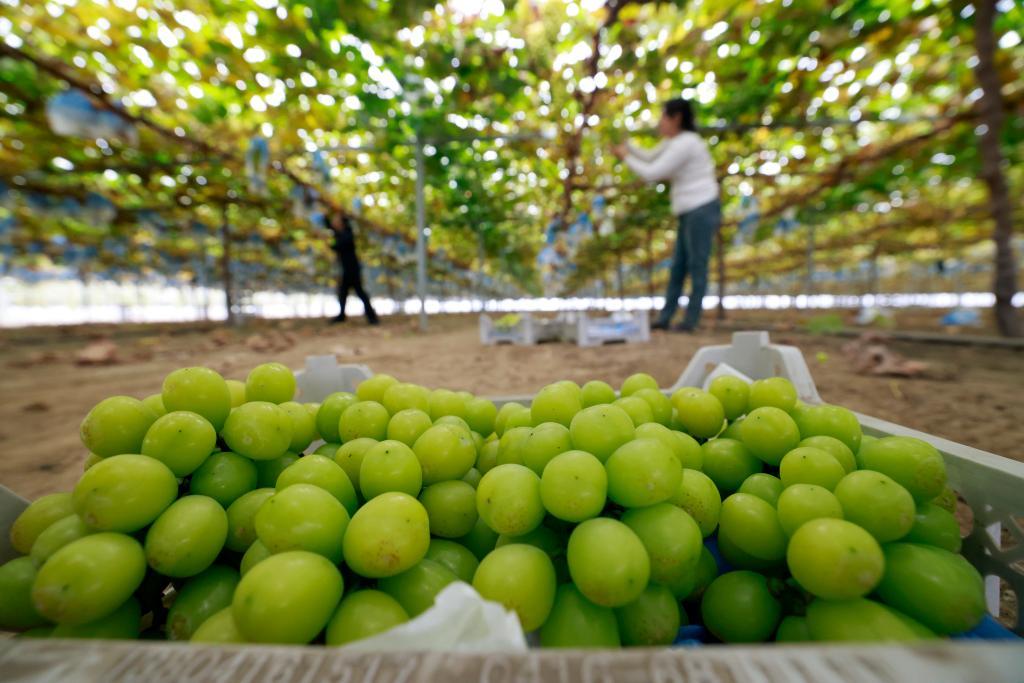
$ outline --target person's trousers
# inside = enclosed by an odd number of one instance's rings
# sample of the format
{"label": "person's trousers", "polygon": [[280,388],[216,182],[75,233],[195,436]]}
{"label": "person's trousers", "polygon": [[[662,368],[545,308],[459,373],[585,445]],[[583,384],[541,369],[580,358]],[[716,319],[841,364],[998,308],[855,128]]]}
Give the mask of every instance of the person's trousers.
{"label": "person's trousers", "polygon": [[369,297],[363,287],[361,277],[361,272],[357,269],[348,269],[342,268],[338,284],[337,293],[340,306],[340,317],[345,317],[346,302],[349,295],[350,291],[354,291],[357,297],[362,301],[367,318],[374,321],[377,317]]}
{"label": "person's trousers", "polygon": [[668,324],[678,309],[679,300],[687,274],[691,281],[691,289],[683,324],[692,328],[698,325],[702,312],[702,301],[707,288],[708,276],[708,266],[714,237],[721,225],[721,202],[716,199],[678,216],[678,229],[673,260],[665,297],[665,304],[659,318],[660,323]]}

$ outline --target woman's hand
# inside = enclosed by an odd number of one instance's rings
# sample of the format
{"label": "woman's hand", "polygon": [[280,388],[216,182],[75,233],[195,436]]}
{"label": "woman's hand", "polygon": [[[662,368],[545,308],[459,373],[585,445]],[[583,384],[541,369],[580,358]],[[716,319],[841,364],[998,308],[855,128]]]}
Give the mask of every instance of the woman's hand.
{"label": "woman's hand", "polygon": [[614,156],[620,160],[622,160],[627,156],[628,152],[628,148],[626,143],[621,143],[612,146],[611,150]]}

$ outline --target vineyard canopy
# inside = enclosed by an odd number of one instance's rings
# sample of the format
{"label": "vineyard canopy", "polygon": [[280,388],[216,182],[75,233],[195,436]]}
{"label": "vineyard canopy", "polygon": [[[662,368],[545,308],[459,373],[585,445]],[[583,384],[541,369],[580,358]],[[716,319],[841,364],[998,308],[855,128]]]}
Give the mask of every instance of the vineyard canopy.
{"label": "vineyard canopy", "polygon": [[[328,285],[333,271],[326,234],[317,221],[327,206],[362,217],[363,253],[375,281],[406,292],[416,235],[416,150],[422,149],[431,280],[478,291],[577,292],[622,271],[633,274],[623,285],[643,293],[659,284],[675,233],[665,186],[645,186],[609,153],[612,145],[628,138],[649,146],[662,101],[681,95],[694,101],[722,180],[726,217],[719,277],[733,283],[803,274],[810,230],[817,268],[841,276],[885,255],[925,261],[959,257],[994,234],[979,142],[986,133],[975,36],[976,6],[947,0],[754,0],[653,2],[621,0],[313,0],[304,4],[287,0],[0,0],[0,228],[5,266],[24,273],[65,265],[79,272],[194,279],[232,259],[242,276],[269,288],[301,290]],[[1024,6],[1017,0],[994,2],[994,70],[1001,84],[1003,170],[1013,198],[1024,190],[1024,44]]]}

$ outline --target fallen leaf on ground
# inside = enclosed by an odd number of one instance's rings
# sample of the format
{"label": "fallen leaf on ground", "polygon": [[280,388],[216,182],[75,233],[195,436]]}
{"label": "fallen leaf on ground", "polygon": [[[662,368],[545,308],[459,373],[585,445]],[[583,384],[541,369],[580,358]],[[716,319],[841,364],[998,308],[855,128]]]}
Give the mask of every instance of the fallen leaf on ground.
{"label": "fallen leaf on ground", "polygon": [[107,340],[100,340],[89,344],[83,348],[76,354],[75,359],[76,364],[81,365],[106,365],[118,363],[118,346],[114,342]]}
{"label": "fallen leaf on ground", "polygon": [[48,412],[50,409],[50,405],[43,401],[34,401],[36,402],[29,403],[23,406],[22,409],[25,412]]}

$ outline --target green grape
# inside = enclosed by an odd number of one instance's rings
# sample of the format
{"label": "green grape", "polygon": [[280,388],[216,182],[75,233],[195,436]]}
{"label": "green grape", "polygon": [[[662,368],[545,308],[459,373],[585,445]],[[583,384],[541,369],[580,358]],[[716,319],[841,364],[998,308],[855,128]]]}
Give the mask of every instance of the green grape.
{"label": "green grape", "polygon": [[[198,414],[207,419],[218,432],[223,427],[232,407],[232,401],[230,389],[222,376],[210,369],[202,367],[191,367],[173,371],[164,378],[161,397],[166,411],[190,411]],[[136,448],[127,452],[137,452]]]}
{"label": "green grape", "polygon": [[162,575],[177,578],[195,576],[210,566],[224,547],[228,531],[228,519],[224,510],[214,499],[204,496],[191,495],[183,497],[172,504],[154,521],[145,537],[145,550],[147,561],[152,568]]}
{"label": "green grape", "polygon": [[786,554],[787,539],[780,524],[776,510],[768,503],[759,497],[743,493],[735,493],[725,499],[722,503],[719,525],[719,538],[727,538],[730,544],[759,561],[774,562],[781,560]]}
{"label": "green grape", "polygon": [[306,483],[320,487],[336,498],[346,509],[350,515],[354,513],[358,507],[357,495],[352,483],[346,473],[338,463],[331,458],[321,455],[312,454],[299,459],[280,473],[276,482],[276,488],[280,490],[297,483]]}
{"label": "green grape", "polygon": [[791,537],[786,557],[789,568],[793,576],[803,588],[818,597],[828,600],[847,600],[864,596],[876,587],[881,579],[886,564],[880,547],[874,537],[860,527],[848,521],[831,518],[819,518],[805,523],[798,528]]}
{"label": "green grape", "polygon": [[240,562],[239,570],[242,575],[246,574],[251,568],[263,560],[272,555],[269,549],[257,538],[249,547],[244,554]]}
{"label": "green grape", "polygon": [[83,464],[83,471],[86,471],[94,465],[102,460],[102,457],[91,453],[86,459]]}
{"label": "green grape", "polygon": [[420,462],[411,448],[398,441],[385,440],[372,447],[364,454],[360,468],[360,490],[364,499],[369,500],[383,493],[395,491],[414,496],[419,495],[423,482],[423,473]]}
{"label": "green grape", "polygon": [[703,472],[712,479],[719,490],[725,493],[737,491],[744,481],[752,475],[762,471],[764,464],[748,450],[744,442],[723,438],[716,438],[702,444]]}
{"label": "green grape", "polygon": [[435,421],[441,417],[446,416],[457,416],[461,418],[465,413],[466,408],[464,399],[459,396],[453,391],[445,389],[437,389],[430,393],[430,412],[431,419]]}
{"label": "green grape", "polygon": [[477,456],[475,445],[472,439],[466,431],[452,425],[440,424],[427,429],[416,441],[412,449],[422,469],[423,483],[428,485],[441,481],[459,479],[474,466]]}
{"label": "green grape", "polygon": [[533,431],[532,427],[521,426],[507,429],[499,440],[494,465],[512,464],[525,465],[524,449]]}
{"label": "green grape", "polygon": [[500,463],[497,462],[499,452],[500,440],[487,441],[479,451],[475,465],[475,469],[478,470],[481,475],[485,474],[496,465]]}
{"label": "green grape", "polygon": [[927,502],[942,493],[946,485],[946,470],[942,456],[931,444],[911,437],[890,436],[878,439],[866,445],[857,455],[862,468],[874,470],[885,474],[907,489],[917,502]]}
{"label": "green grape", "polygon": [[645,548],[650,562],[650,581],[667,586],[676,586],[691,580],[696,568],[703,545],[701,532],[695,521],[683,510],[669,503],[663,503],[643,508],[627,510],[620,520],[639,537]]}
{"label": "green grape", "polygon": [[288,414],[279,406],[271,402],[248,402],[230,412],[220,436],[232,451],[253,460],[272,460],[283,456],[289,449],[292,438],[292,421]]}
{"label": "green grape", "polygon": [[815,600],[807,608],[805,630],[813,641],[853,642],[884,642],[915,641],[935,638],[934,634],[921,624],[901,613],[877,602],[863,598],[845,601]]}
{"label": "green grape", "polygon": [[446,567],[454,573],[458,579],[470,584],[479,562],[476,556],[462,544],[452,540],[432,538],[425,557]]}
{"label": "green grape", "polygon": [[141,446],[141,454],[154,458],[165,464],[178,478],[189,475],[201,465],[215,448],[217,436],[213,426],[203,417],[195,413],[184,411],[175,411],[166,414],[155,421],[146,433]]}
{"label": "green grape", "polygon": [[[307,411],[314,420],[314,431],[315,431],[315,421],[321,404],[314,402],[306,402],[301,404]],[[318,432],[315,432],[316,433],[314,440],[320,439]]]}
{"label": "green grape", "polygon": [[188,491],[192,494],[209,496],[226,508],[243,494],[256,488],[258,479],[257,469],[253,461],[230,451],[213,453],[191,476]]}
{"label": "green grape", "polygon": [[47,527],[36,539],[31,548],[30,554],[33,564],[37,567],[41,566],[55,552],[69,543],[92,533],[93,532],[77,514],[71,514]]}
{"label": "green grape", "polygon": [[359,575],[369,578],[380,578],[401,573],[414,565],[424,557],[430,542],[428,513],[415,498],[403,493],[391,492],[382,494],[364,504],[351,519],[343,542],[344,558],[347,565]]}
{"label": "green grape", "polygon": [[191,637],[190,642],[217,643],[246,643],[245,639],[239,630],[235,622],[232,607],[227,607],[216,613],[200,624]]}
{"label": "green grape", "polygon": [[660,441],[673,452],[684,468],[701,469],[703,462],[703,454],[701,448],[697,441],[687,434],[670,429],[661,424],[655,423],[644,423],[635,429],[635,439],[652,438]]}
{"label": "green grape", "polygon": [[476,500],[479,517],[492,529],[497,533],[515,536],[524,534],[536,528],[542,521],[545,513],[540,494],[540,478],[531,470],[522,465],[508,464],[495,467],[482,477],[476,491]]}
{"label": "green grape", "polygon": [[681,619],[680,608],[671,591],[663,586],[650,583],[637,599],[615,610],[619,632],[623,645],[644,647],[665,646],[673,643],[679,631]]}
{"label": "green grape", "polygon": [[636,439],[618,448],[604,463],[608,476],[608,497],[614,502],[625,507],[641,507],[669,500],[678,489],[682,474],[682,468],[671,450],[655,439]]}
{"label": "green grape", "polygon": [[719,434],[717,438],[724,438],[736,440],[742,440],[740,433],[740,426],[745,418],[743,416],[736,421],[729,423],[727,427]]}
{"label": "green grape", "polygon": [[31,597],[35,607],[43,617],[59,624],[79,625],[94,621],[110,614],[126,601],[141,584],[146,571],[145,553],[139,543],[131,537],[118,533],[104,532],[89,535],[68,544],[53,554],[38,571],[32,586]]}
{"label": "green grape", "polygon": [[486,442],[483,436],[478,433],[474,431],[470,431],[470,435],[473,440],[475,449],[478,457],[481,450]]}
{"label": "green grape", "polygon": [[779,465],[779,476],[786,487],[800,483],[819,485],[831,491],[835,489],[837,485],[845,475],[845,471],[841,464],[829,453],[820,449],[811,447],[798,447],[786,454]]}
{"label": "green grape", "polygon": [[292,401],[296,390],[296,383],[295,376],[289,368],[281,363],[272,362],[259,365],[250,371],[245,381],[246,395],[246,402],[267,402],[278,404]]}
{"label": "green grape", "polygon": [[342,414],[350,407],[356,403],[357,399],[354,394],[346,392],[335,392],[325,398],[318,409],[316,417],[316,429],[321,438],[330,443],[341,443],[342,439],[339,433],[339,424]]}
{"label": "green grape", "polygon": [[356,389],[356,396],[361,401],[369,401],[382,402],[384,395],[389,388],[398,384],[398,380],[391,375],[380,373],[360,382]]}
{"label": "green grape", "polygon": [[142,403],[151,413],[157,417],[164,416],[167,412],[163,404],[162,399],[160,394],[153,394],[142,399]]}
{"label": "green grape", "polygon": [[672,396],[671,401],[677,412],[677,418],[687,433],[697,438],[707,439],[713,437],[719,433],[723,427],[725,420],[724,407],[714,395],[696,388],[688,387],[676,391]]}
{"label": "green grape", "polygon": [[552,609],[556,588],[556,577],[554,568],[548,555],[533,546],[520,544],[510,544],[494,550],[482,559],[473,579],[473,586],[484,599],[496,601],[517,614],[522,628],[526,632],[534,631],[544,623]]}
{"label": "green grape", "polygon": [[643,389],[649,389],[658,390],[658,385],[656,380],[650,375],[646,373],[637,373],[628,377],[621,386],[620,392],[621,396],[630,396]]}
{"label": "green grape", "polygon": [[785,534],[790,537],[805,523],[814,519],[825,518],[844,519],[843,509],[839,500],[834,493],[820,486],[812,484],[795,484],[785,489],[779,497],[776,507],[779,521]]}
{"label": "green grape", "polygon": [[40,615],[33,603],[31,593],[37,570],[31,558],[19,557],[0,565],[0,631],[21,631],[47,624],[47,619]]}
{"label": "green grape", "polygon": [[[616,648],[621,645],[615,613],[612,609],[596,605],[585,598],[573,584],[567,583],[558,586],[552,608],[547,619],[541,627],[539,633],[541,647],[584,648]],[[584,385],[585,392],[588,385]]]}
{"label": "green grape", "polygon": [[[248,642],[298,644],[309,643],[324,629],[342,597],[343,581],[340,572],[330,561],[315,553],[298,550],[273,555],[253,567],[241,578],[232,600],[232,615],[238,630]],[[328,496],[333,503],[338,503]]]}
{"label": "green grape", "polygon": [[177,590],[173,603],[167,613],[166,626],[168,640],[186,641],[191,639],[201,624],[213,616],[231,605],[234,592],[240,580],[239,571],[223,565],[214,565],[188,580]]}
{"label": "green grape", "polygon": [[475,468],[471,468],[463,477],[460,481],[470,484],[475,489],[482,477],[481,473]]}
{"label": "green grape", "polygon": [[76,513],[71,493],[56,493],[43,496],[34,501],[19,514],[11,526],[9,536],[12,547],[20,554],[28,554],[38,537],[51,525],[67,516]]}
{"label": "green grape", "polygon": [[316,429],[315,418],[303,404],[290,401],[279,404],[280,408],[287,414],[291,421],[291,439],[288,450],[294,453],[302,453],[316,439]]}
{"label": "green grape", "polygon": [[228,387],[231,401],[231,408],[238,407],[246,402],[246,390],[245,383],[237,380],[227,379],[225,381]]}
{"label": "green grape", "polygon": [[765,406],[775,407],[788,412],[792,411],[796,406],[797,400],[797,393],[795,388],[789,380],[781,377],[774,377],[754,381],[749,387],[748,407],[750,411]]}
{"label": "green grape", "polygon": [[148,525],[160,515],[177,497],[178,485],[173,473],[163,464],[155,459],[140,455],[119,455],[106,458],[84,473],[76,485],[72,495],[74,511],[91,528],[104,531],[134,532]]}
{"label": "green grape", "polygon": [[806,618],[798,616],[791,615],[783,617],[776,631],[775,638],[775,642],[807,642],[812,640]]}
{"label": "green grape", "polygon": [[573,443],[570,437],[570,430],[559,423],[544,423],[531,430],[521,447],[523,455],[523,464],[533,470],[536,474],[541,475],[547,465],[555,456],[573,449]]}
{"label": "green grape", "polygon": [[390,417],[387,410],[382,404],[371,401],[360,401],[346,408],[340,418],[338,430],[343,443],[360,438],[372,438],[380,441],[386,438],[387,428]]}
{"label": "green grape", "polygon": [[958,496],[956,492],[947,484],[939,495],[932,499],[931,503],[953,514],[957,513]]}
{"label": "green grape", "polygon": [[534,426],[531,410],[527,407],[512,413],[505,422],[505,431],[518,427],[525,427],[529,428]]}
{"label": "green grape", "polygon": [[489,527],[483,520],[479,518],[473,529],[466,535],[456,540],[462,545],[472,552],[472,553],[479,561],[495,548],[499,534]]}
{"label": "green grape", "polygon": [[721,496],[714,482],[701,471],[684,468],[679,487],[672,497],[670,502],[687,512],[697,523],[703,537],[708,537],[718,526],[722,501]]}
{"label": "green grape", "polygon": [[585,383],[581,390],[581,396],[582,404],[584,408],[602,404],[609,404],[616,400],[616,394],[613,388],[608,384],[602,381],[595,380]]}
{"label": "green grape", "polygon": [[802,438],[821,435],[834,437],[843,442],[855,454],[859,449],[862,437],[862,429],[854,413],[845,408],[829,405],[818,405],[816,406],[805,406],[793,411],[793,416],[798,426]]}
{"label": "green grape", "polygon": [[736,492],[753,495],[765,501],[775,507],[784,487],[780,479],[774,476],[764,473],[755,473],[746,478]]}
{"label": "green grape", "polygon": [[643,424],[654,422],[654,415],[649,404],[641,398],[634,396],[630,396],[617,399],[608,406],[598,406],[604,408],[613,407],[618,408],[625,412],[634,426],[639,426]]}
{"label": "green grape", "polygon": [[549,462],[541,477],[540,490],[542,504],[549,513],[560,519],[571,522],[579,522],[598,516],[604,508],[606,501],[608,480],[605,468],[597,458],[584,451],[574,450],[558,455]]}
{"label": "green grape", "polygon": [[387,439],[400,441],[411,447],[420,436],[433,425],[429,415],[425,412],[417,409],[405,409],[393,415],[390,419],[387,429]]}
{"label": "green grape", "polygon": [[574,416],[569,428],[570,437],[574,448],[593,454],[603,463],[616,450],[633,439],[635,434],[633,421],[625,410],[615,405],[599,404],[582,410]]}
{"label": "green grape", "polygon": [[499,438],[503,435],[506,428],[506,421],[514,414],[525,410],[529,416],[529,409],[517,402],[509,402],[502,405],[498,410],[494,424],[494,430]]}
{"label": "green grape", "polygon": [[722,375],[712,380],[707,391],[717,398],[722,405],[725,418],[731,422],[748,412],[748,407],[751,388],[749,384],[738,377],[727,375]]}
{"label": "green grape", "polygon": [[981,575],[964,557],[934,546],[909,543],[890,543],[884,547],[885,573],[877,587],[877,595],[885,603],[909,616],[940,635],[946,635],[965,632],[975,627],[986,614],[984,583]]}
{"label": "green grape", "polygon": [[564,540],[550,528],[544,526],[540,526],[528,533],[517,536],[499,535],[495,548],[499,548],[514,543],[530,545],[544,551],[553,559],[564,552]]}
{"label": "green grape", "polygon": [[458,580],[457,576],[445,566],[432,560],[424,558],[419,563],[399,574],[378,580],[378,588],[396,600],[410,617],[415,617],[433,606],[436,596],[446,586]]}
{"label": "green grape", "polygon": [[366,453],[378,444],[378,440],[367,438],[359,438],[345,443],[338,448],[334,457],[336,463],[342,467],[354,488],[358,491],[360,487],[359,473]]}
{"label": "green grape", "polygon": [[461,417],[454,415],[445,415],[436,419],[433,424],[437,425],[444,424],[455,426],[463,430],[471,436],[472,432],[467,422]]}
{"label": "green grape", "polygon": [[472,430],[484,436],[491,434],[495,431],[495,423],[498,410],[494,403],[488,399],[480,398],[473,398],[467,402],[465,418]]}
{"label": "green grape", "polygon": [[914,524],[915,506],[913,498],[907,490],[885,474],[868,470],[859,470],[851,473],[842,478],[833,490],[842,507],[845,518],[870,532],[881,544],[900,539],[908,533]]}
{"label": "green grape", "polygon": [[621,522],[606,518],[595,518],[581,523],[572,531],[567,548],[567,556],[569,571],[573,581],[585,597],[596,604],[607,607],[619,607],[633,601],[642,593],[648,582],[650,574],[650,561],[643,543],[633,530]]}
{"label": "green grape", "polygon": [[[907,542],[932,545],[946,550],[953,553],[960,553],[962,542],[959,525],[955,516],[945,509],[929,503],[917,506],[912,528],[902,539]],[[33,546],[33,557],[35,550]]]}
{"label": "green grape", "polygon": [[50,634],[50,638],[99,639],[107,640],[120,639],[137,639],[140,632],[141,626],[141,610],[138,600],[130,596],[126,601],[111,613],[96,620],[83,624],[58,624]]}
{"label": "green grape", "polygon": [[642,388],[632,394],[633,397],[639,398],[647,402],[651,409],[654,422],[661,425],[668,426],[671,422],[673,406],[669,398],[662,393],[659,389]]}
{"label": "green grape", "polygon": [[409,620],[409,616],[399,603],[389,595],[379,590],[361,590],[344,597],[328,624],[326,631],[326,644],[330,646],[338,646],[382,633]]}
{"label": "green grape", "polygon": [[541,389],[534,398],[530,408],[532,424],[537,425],[547,422],[556,422],[568,428],[573,418],[583,408],[579,390],[559,384],[552,384]]}
{"label": "green grape", "polygon": [[749,452],[769,465],[778,466],[784,455],[797,447],[801,437],[798,427],[791,416],[779,408],[768,406],[753,410],[743,419],[738,428],[740,439]]}
{"label": "green grape", "polygon": [[471,531],[478,518],[476,506],[476,490],[469,484],[462,481],[445,481],[425,487],[419,497],[421,503],[427,511],[430,522],[430,530],[433,535],[445,538],[457,538],[465,535]]}
{"label": "green grape", "polygon": [[339,443],[324,442],[313,451],[313,454],[325,455],[329,457],[334,457],[339,449],[343,445]]}
{"label": "green grape", "polygon": [[380,401],[391,415],[405,409],[417,409],[430,414],[430,392],[423,387],[413,384],[400,382],[388,388],[384,393]]}
{"label": "green grape", "polygon": [[[287,468],[299,460],[300,456],[293,452],[289,452],[279,458],[271,460],[255,462],[257,473],[257,486],[261,488],[274,488],[281,473]],[[327,457],[333,457],[334,452],[331,452]],[[338,445],[334,445],[336,451]]]}
{"label": "green grape", "polygon": [[322,555],[337,565],[342,557],[342,540],[350,520],[344,506],[328,492],[312,484],[297,483],[278,491],[259,508],[254,519],[257,536],[270,552],[275,553],[291,550],[304,550]]}
{"label": "green grape", "polygon": [[857,463],[853,452],[841,441],[833,437],[821,435],[805,438],[799,444],[800,447],[815,447],[830,453],[843,467],[847,474],[857,469]]}
{"label": "green grape", "polygon": [[771,592],[764,576],[754,572],[742,570],[724,574],[715,579],[705,590],[701,602],[701,611],[705,625],[716,637],[727,643],[763,642],[769,640],[774,633],[781,616],[781,604]]}
{"label": "green grape", "polygon": [[684,599],[692,601],[700,599],[706,589],[719,574],[718,564],[714,556],[706,546],[702,546],[701,552],[696,569],[693,576],[693,580],[688,592],[685,595],[680,592],[675,593],[676,599]]}
{"label": "green grape", "polygon": [[244,494],[234,501],[226,510],[228,525],[228,530],[225,546],[228,550],[244,553],[257,539],[257,534],[255,528],[255,515],[265,502],[275,494],[275,488],[264,487],[253,490]]}
{"label": "green grape", "polygon": [[83,444],[91,452],[103,457],[127,453],[138,453],[146,432],[157,418],[141,401],[128,396],[115,396],[103,400],[91,409],[80,425],[80,437]]}

